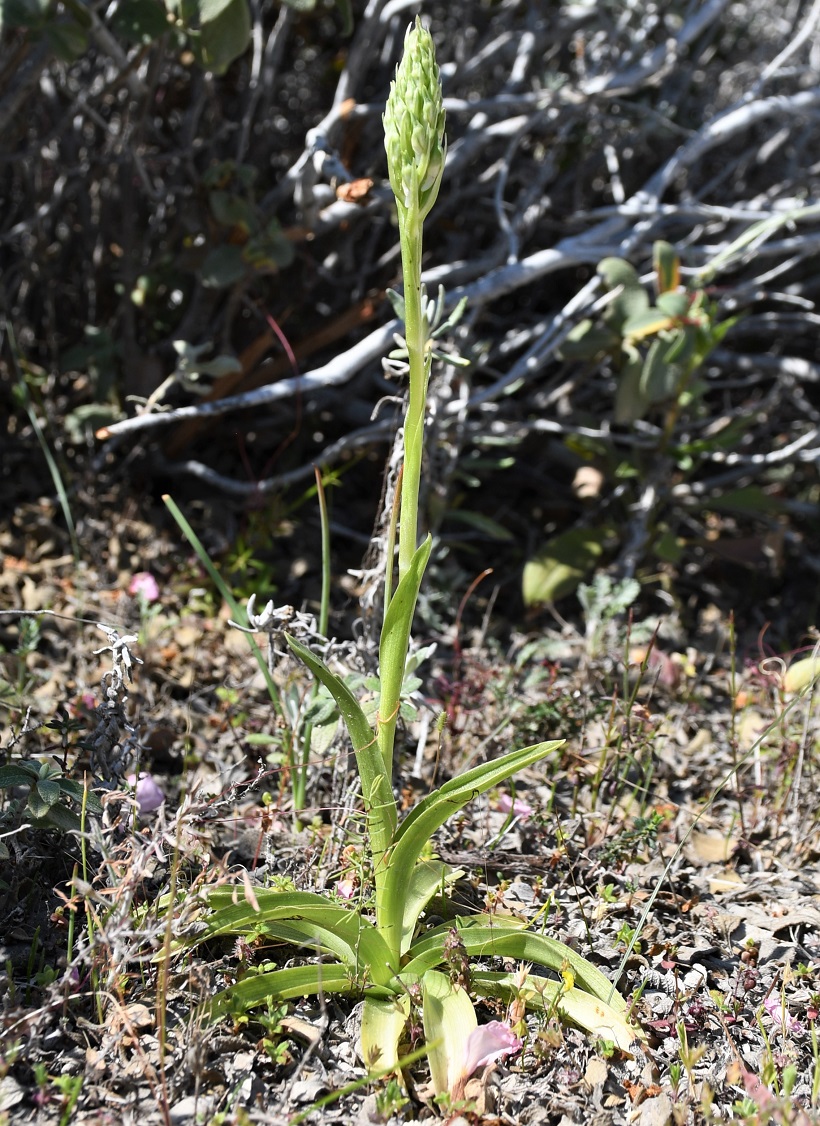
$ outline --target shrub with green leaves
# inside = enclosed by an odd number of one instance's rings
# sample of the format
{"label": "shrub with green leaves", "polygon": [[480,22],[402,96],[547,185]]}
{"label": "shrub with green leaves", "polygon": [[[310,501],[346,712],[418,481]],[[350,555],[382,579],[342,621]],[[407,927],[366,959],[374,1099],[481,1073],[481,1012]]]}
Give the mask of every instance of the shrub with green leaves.
{"label": "shrub with green leaves", "polygon": [[669,242],[657,241],[653,251],[655,298],[654,304],[630,262],[615,257],[605,258],[599,263],[598,273],[614,297],[600,320],[584,319],[574,328],[561,348],[564,359],[596,359],[609,354],[618,374],[614,419],[617,423],[630,423],[644,418],[652,408],[678,402],[686,395],[693,394],[692,379],[710,353],[718,346],[736,318],[729,318],[717,323],[715,307],[702,287],[687,288],[681,284],[679,257]]}
{"label": "shrub with green leaves", "polygon": [[[77,781],[66,777],[57,764],[32,760],[22,760],[0,767],[0,793],[5,791],[6,805],[0,813],[0,827],[4,831],[13,830],[26,823],[43,828],[55,828],[66,832],[81,830],[81,818],[76,806],[96,814],[103,812],[99,798]],[[5,843],[0,838],[0,860],[9,856]]]}

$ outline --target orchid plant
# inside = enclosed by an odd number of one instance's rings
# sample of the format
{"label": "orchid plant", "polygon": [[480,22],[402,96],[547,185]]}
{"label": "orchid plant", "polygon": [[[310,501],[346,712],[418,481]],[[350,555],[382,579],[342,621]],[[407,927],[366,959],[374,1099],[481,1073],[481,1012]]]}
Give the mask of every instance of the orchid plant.
{"label": "orchid plant", "polygon": [[[426,301],[421,282],[422,225],[438,194],[445,163],[444,108],[432,37],[418,19],[409,29],[383,118],[390,182],[396,197],[404,279],[403,315],[410,388],[404,424],[400,512],[394,517],[387,544],[398,542],[398,581],[393,591],[393,552],[388,550],[384,617],[379,650],[379,699],[374,726],[348,684],[305,644],[286,633],[287,643],[334,699],[348,730],[360,776],[367,831],[367,859],[374,895],[369,905],[317,893],[251,888],[217,888],[208,893],[208,911],[194,941],[230,934],[288,943],[322,953],[318,963],[285,968],[258,967],[215,998],[215,1012],[233,1012],[310,995],[347,994],[365,997],[359,1051],[369,1071],[380,1074],[401,1069],[401,1043],[414,1008],[420,1009],[435,1091],[457,1097],[473,1068],[518,1046],[508,1026],[478,1028],[472,996],[499,999],[557,1014],[626,1050],[638,1034],[627,1018],[625,1003],[602,972],[566,945],[529,929],[518,919],[496,916],[459,917],[441,925],[425,925],[424,910],[464,873],[425,855],[434,832],[471,800],[553,753],[564,741],[554,740],[519,749],[456,776],[423,799],[400,821],[392,784],[395,737],[417,597],[431,550],[431,537],[418,544],[418,514],[427,388],[433,354],[435,303]],[[473,967],[473,960],[496,956],[521,960],[551,969],[556,978]]]}

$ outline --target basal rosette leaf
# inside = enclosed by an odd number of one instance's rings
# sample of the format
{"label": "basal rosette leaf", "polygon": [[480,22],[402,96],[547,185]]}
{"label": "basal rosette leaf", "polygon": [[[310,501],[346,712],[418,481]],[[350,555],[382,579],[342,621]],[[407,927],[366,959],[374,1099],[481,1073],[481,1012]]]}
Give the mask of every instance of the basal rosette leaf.
{"label": "basal rosette leaf", "polygon": [[394,846],[385,857],[387,868],[381,901],[377,905],[377,928],[390,945],[399,948],[404,928],[404,897],[412,879],[414,869],[423,849],[437,829],[475,797],[506,780],[510,776],[545,757],[563,744],[564,740],[555,740],[520,749],[491,762],[478,766],[451,780],[422,800],[409,814],[397,831]]}
{"label": "basal rosette leaf", "polygon": [[[529,973],[526,981],[525,992],[528,1005],[533,1008],[556,1011],[561,1018],[596,1037],[614,1042],[621,1051],[628,1052],[635,1041],[645,1038],[643,1031],[630,1024],[624,1014],[613,1005],[576,987],[566,989],[563,983]],[[472,988],[477,995],[509,1002],[522,992],[516,975],[477,970],[472,975]]]}
{"label": "basal rosette leaf", "polygon": [[340,958],[352,972],[366,974],[369,980],[377,984],[386,984],[398,969],[392,962],[391,951],[374,926],[356,910],[341,906],[318,894],[306,892],[282,892],[260,889],[254,891],[255,904],[242,899],[243,888],[216,888],[207,895],[211,913],[205,921],[205,928],[195,935],[196,942],[228,934],[269,934],[283,938],[287,930],[287,940],[312,949],[318,945]]}

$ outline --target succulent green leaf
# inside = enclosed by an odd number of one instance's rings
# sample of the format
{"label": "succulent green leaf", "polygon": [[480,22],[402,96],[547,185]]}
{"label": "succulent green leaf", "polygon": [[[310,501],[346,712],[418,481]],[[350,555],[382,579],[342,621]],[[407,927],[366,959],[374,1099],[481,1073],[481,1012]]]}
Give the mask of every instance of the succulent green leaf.
{"label": "succulent green leaf", "polygon": [[422,979],[423,1002],[422,1009],[423,1024],[432,1081],[436,1095],[453,1092],[462,1075],[468,1037],[477,1027],[478,1021],[467,990],[453,984],[447,976],[436,970],[429,970]]}
{"label": "succulent green leaf", "polygon": [[597,272],[603,279],[608,289],[613,289],[619,286],[630,287],[640,287],[640,281],[638,273],[630,263],[623,259],[615,257],[606,257],[598,263]]}
{"label": "succulent green leaf", "polygon": [[370,1071],[396,1070],[399,1065],[399,1045],[410,1015],[410,997],[405,993],[400,993],[388,998],[365,996],[360,1036],[360,1054],[366,1068]]}

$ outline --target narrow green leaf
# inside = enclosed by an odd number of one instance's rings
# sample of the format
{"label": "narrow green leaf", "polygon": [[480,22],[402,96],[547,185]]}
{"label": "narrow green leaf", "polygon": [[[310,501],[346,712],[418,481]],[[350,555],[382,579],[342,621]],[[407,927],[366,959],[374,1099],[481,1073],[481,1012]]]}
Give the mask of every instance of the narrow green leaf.
{"label": "narrow green leaf", "polygon": [[[240,625],[247,625],[247,615],[243,607],[239,605],[225,581],[211,560],[204,546],[172,497],[167,494],[162,498],[166,506],[230,609],[234,621]],[[278,689],[274,681],[265,658],[251,633],[245,633],[244,635],[265,681],[269,696],[276,712],[281,715],[282,709]]]}
{"label": "narrow green leaf", "polygon": [[363,985],[343,967],[323,964],[287,968],[245,977],[234,985],[216,995],[210,1006],[211,1015],[216,1017],[232,1011],[244,1012],[249,1009],[267,1004],[270,1000],[287,1001],[320,994],[353,994],[361,992]]}
{"label": "narrow green leaf", "polygon": [[371,804],[368,813],[368,825],[374,857],[380,856],[389,846],[398,820],[396,806],[389,778],[385,776],[376,736],[357,700],[345,683],[305,646],[286,633],[286,639],[291,649],[307,666],[335,699],[345,723],[353,745],[363,793]]}
{"label": "narrow green leaf", "polygon": [[405,891],[401,946],[401,954],[406,953],[410,946],[420,914],[435,895],[464,875],[464,871],[460,869],[455,870],[443,862],[436,860],[418,861],[413,870],[409,884]]}
{"label": "narrow green leaf", "polygon": [[421,582],[432,548],[432,539],[429,535],[414,554],[409,567],[396,588],[386,612],[381,635],[379,652],[381,693],[380,697],[378,738],[387,777],[392,778],[392,755],[400,699],[414,614]]}
{"label": "narrow green leaf", "polygon": [[[565,989],[563,983],[530,974],[523,988],[531,1007],[550,1011],[553,1007],[562,1018],[599,1038],[613,1041],[621,1051],[628,1052],[635,1041],[644,1038],[642,1031],[629,1023],[623,1013],[604,1001],[577,988]],[[509,1002],[522,991],[513,975],[477,970],[472,974],[472,988],[477,995]]]}
{"label": "narrow green leaf", "polygon": [[[195,942],[225,934],[272,933],[282,924],[287,924],[287,940],[307,946],[316,946],[317,942],[336,955],[356,972],[367,972],[370,980],[381,986],[391,979],[397,967],[390,968],[391,951],[374,926],[354,909],[343,907],[318,894],[306,892],[280,892],[268,889],[254,889],[255,905],[245,900],[243,887],[214,888],[207,896],[213,914],[205,920],[206,928],[194,936]],[[285,937],[285,927],[279,930],[279,937]]]}
{"label": "narrow green leaf", "polygon": [[400,939],[404,929],[404,898],[413,878],[413,872],[421,852],[434,833],[448,818],[461,809],[473,798],[502,782],[515,773],[544,758],[563,744],[565,740],[555,740],[520,749],[491,762],[478,766],[447,782],[416,805],[398,829],[395,846],[388,855],[388,867],[384,882],[383,898],[377,905],[377,924],[380,932],[390,944]]}

